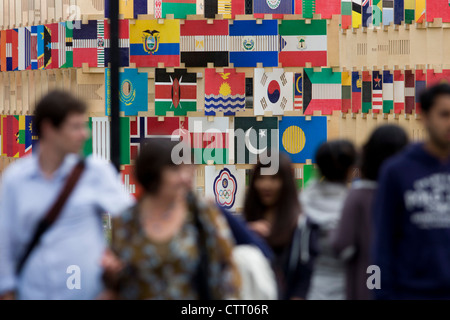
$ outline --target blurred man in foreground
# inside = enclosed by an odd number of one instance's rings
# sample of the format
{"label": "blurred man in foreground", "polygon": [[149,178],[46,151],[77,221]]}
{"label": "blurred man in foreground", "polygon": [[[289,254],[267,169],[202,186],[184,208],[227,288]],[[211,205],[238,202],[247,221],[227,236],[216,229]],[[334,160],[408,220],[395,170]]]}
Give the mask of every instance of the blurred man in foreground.
{"label": "blurred man in foreground", "polygon": [[33,124],[40,140],[38,148],[33,150],[33,155],[15,162],[3,174],[0,198],[0,299],[94,299],[103,290],[101,261],[106,245],[103,233],[101,214],[106,211],[114,214],[133,204],[131,197],[122,191],[118,174],[112,166],[90,158],[82,159],[79,154],[88,136],[86,124],[87,108],[83,102],[64,92],[54,91],[42,99],[36,107]]}

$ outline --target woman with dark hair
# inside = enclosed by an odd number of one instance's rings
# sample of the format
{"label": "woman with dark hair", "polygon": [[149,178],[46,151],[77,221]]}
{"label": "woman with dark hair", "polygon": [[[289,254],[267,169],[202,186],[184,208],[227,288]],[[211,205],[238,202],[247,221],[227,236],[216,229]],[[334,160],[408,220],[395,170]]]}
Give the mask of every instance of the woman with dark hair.
{"label": "woman with dark hair", "polygon": [[279,154],[279,171],[274,175],[261,175],[261,169],[270,166],[259,163],[254,167],[244,206],[244,215],[251,229],[265,239],[273,251],[275,256],[273,265],[279,286],[279,299],[304,299],[308,288],[311,267],[309,263],[303,263],[299,254],[301,232],[298,226],[301,221],[300,207],[290,159],[286,154]]}
{"label": "woman with dark hair", "polygon": [[315,160],[323,179],[310,182],[302,193],[301,198],[302,209],[308,220],[308,228],[317,240],[316,245],[317,254],[315,259],[310,288],[306,299],[317,300],[340,300],[344,299],[345,284],[344,279],[344,267],[342,262],[334,256],[329,238],[332,232],[336,228],[341,216],[341,210],[347,194],[347,185],[356,157],[356,152],[352,143],[345,140],[337,140],[322,144],[317,151]]}
{"label": "woman with dark hair", "polygon": [[408,139],[407,135],[403,129],[394,125],[385,125],[378,128],[373,132],[368,141],[363,147],[361,161],[361,171],[362,179],[354,182],[351,190],[344,204],[341,221],[334,235],[333,246],[335,250],[346,262],[346,298],[349,300],[366,300],[371,299],[371,294],[366,284],[367,278],[367,269],[370,264],[370,252],[372,227],[371,218],[371,214],[374,195],[376,191],[378,175],[381,165],[390,157],[394,155],[405,147],[408,143]]}
{"label": "woman with dark hair", "polygon": [[215,205],[204,203],[196,199],[191,192],[192,170],[185,164],[175,165],[172,160],[172,151],[177,143],[166,139],[152,139],[142,147],[135,165],[135,175],[144,192],[137,205],[127,210],[112,223],[112,250],[121,262],[121,267],[111,267],[111,259],[105,257],[103,262],[107,270],[116,270],[105,277],[119,299],[139,300],[144,299],[183,300],[187,299],[216,300],[239,298],[240,278],[238,271],[232,260],[233,241],[227,223]]}

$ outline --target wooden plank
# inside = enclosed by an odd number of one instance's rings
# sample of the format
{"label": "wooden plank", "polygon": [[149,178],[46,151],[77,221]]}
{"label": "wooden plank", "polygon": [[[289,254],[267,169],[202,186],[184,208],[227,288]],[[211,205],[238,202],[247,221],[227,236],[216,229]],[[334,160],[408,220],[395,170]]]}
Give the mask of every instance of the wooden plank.
{"label": "wooden plank", "polygon": [[57,70],[47,70],[47,74],[48,88],[48,92],[50,92],[56,89],[56,78],[55,71]]}
{"label": "wooden plank", "polygon": [[40,11],[41,19],[40,19],[42,24],[47,24],[51,22],[48,19],[48,5],[47,0],[41,0],[41,9]]}
{"label": "wooden plank", "polygon": [[332,67],[339,66],[340,64],[339,50],[336,50],[336,48],[339,48],[339,31],[340,17],[336,15],[332,17],[332,19],[327,21],[327,46],[328,66]]}
{"label": "wooden plank", "polygon": [[10,72],[10,107],[9,114],[14,115],[18,114],[17,113],[16,106],[16,98],[17,100],[16,91],[16,72]]}
{"label": "wooden plank", "polygon": [[42,97],[48,94],[49,90],[48,74],[48,70],[41,70],[40,74],[41,78],[40,79],[41,97]]}
{"label": "wooden plank", "polygon": [[[2,101],[2,103],[0,105],[0,114],[5,114],[5,106],[4,89],[4,77],[5,73],[4,72],[0,72],[0,101]],[[0,153],[1,155],[1,151]]]}
{"label": "wooden plank", "polygon": [[[36,104],[39,102],[42,97],[41,77],[42,71],[42,70],[36,70],[34,74],[34,78],[35,94],[35,104]],[[34,110],[35,105],[33,107],[33,112]]]}
{"label": "wooden plank", "polygon": [[9,6],[10,0],[4,0],[3,3],[3,18],[4,20],[3,29],[10,29],[10,27]]}
{"label": "wooden plank", "polygon": [[22,114],[27,115],[29,114],[30,107],[29,106],[29,75],[30,71],[23,71],[22,73],[21,71],[22,81]]}
{"label": "wooden plank", "polygon": [[[0,29],[4,29],[5,25],[4,14],[4,2],[5,0],[0,0],[0,9],[2,12],[0,14]],[[6,0],[7,1],[9,0]]]}
{"label": "wooden plank", "polygon": [[62,0],[62,18],[64,21],[68,21],[71,13],[70,2],[70,0]]}
{"label": "wooden plank", "polygon": [[16,0],[9,0],[9,29],[12,29],[16,27],[15,22],[15,4]]}
{"label": "wooden plank", "polygon": [[41,1],[39,0],[34,0],[34,24],[37,25],[42,24],[41,21]]}
{"label": "wooden plank", "polygon": [[34,112],[34,108],[36,103],[36,95],[35,76],[37,71],[33,70],[28,72],[28,90],[29,94],[28,103],[28,113],[31,114]]}
{"label": "wooden plank", "polygon": [[56,0],[55,3],[55,20],[59,22],[63,21],[63,1],[61,0]]}
{"label": "wooden plank", "polygon": [[56,22],[55,3],[55,1],[59,1],[57,0],[47,0],[47,18],[49,22],[49,23],[54,22]]}
{"label": "wooden plank", "polygon": [[18,27],[22,26],[24,25],[22,19],[22,0],[16,0],[15,3],[15,26]]}
{"label": "wooden plank", "polygon": [[83,73],[82,69],[76,69],[76,94],[79,98],[84,99],[88,103],[90,116],[105,116],[105,89],[104,74],[91,74]]}
{"label": "wooden plank", "polygon": [[29,21],[29,1],[27,0],[19,0],[22,2],[21,5],[21,15],[22,25],[25,26],[30,26]]}
{"label": "wooden plank", "polygon": [[35,7],[34,0],[27,0],[28,2],[28,26],[35,25],[34,16],[34,9]]}
{"label": "wooden plank", "polygon": [[77,0],[77,5],[80,9],[82,15],[103,15],[104,13],[104,0]]}
{"label": "wooden plank", "polygon": [[22,76],[22,72],[15,72],[16,80],[16,110],[15,114],[19,115],[23,115],[23,93]]}

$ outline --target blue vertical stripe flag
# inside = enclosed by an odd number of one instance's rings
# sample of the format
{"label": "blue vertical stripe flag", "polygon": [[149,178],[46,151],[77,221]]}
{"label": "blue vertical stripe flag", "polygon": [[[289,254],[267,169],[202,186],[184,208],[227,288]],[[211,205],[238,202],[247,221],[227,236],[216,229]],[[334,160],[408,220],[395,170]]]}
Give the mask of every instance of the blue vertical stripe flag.
{"label": "blue vertical stripe flag", "polygon": [[404,22],[404,0],[394,0],[394,24],[400,25],[403,20]]}
{"label": "blue vertical stripe flag", "polygon": [[18,52],[19,62],[18,70],[22,70],[20,71],[27,70],[31,65],[31,29],[28,27],[23,27],[18,29],[18,45],[19,43]]}
{"label": "blue vertical stripe flag", "polygon": [[278,34],[278,20],[262,20],[262,24],[257,24],[256,21],[241,21],[235,20],[230,26],[229,30],[230,42],[230,63],[233,63],[234,67],[256,67],[258,63],[262,63],[264,67],[274,67],[278,66],[278,47],[279,43]]}

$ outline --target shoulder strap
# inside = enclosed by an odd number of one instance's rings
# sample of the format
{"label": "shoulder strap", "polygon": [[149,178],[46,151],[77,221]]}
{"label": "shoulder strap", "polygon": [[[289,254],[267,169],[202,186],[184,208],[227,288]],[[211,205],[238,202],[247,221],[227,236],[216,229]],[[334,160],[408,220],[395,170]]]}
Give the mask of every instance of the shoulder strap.
{"label": "shoulder strap", "polygon": [[199,234],[198,239],[198,245],[200,257],[198,266],[194,276],[192,280],[197,289],[199,296],[199,300],[212,300],[212,293],[209,287],[209,264],[208,249],[206,244],[207,238],[206,232],[200,218],[201,212],[195,196],[192,192],[188,194],[188,201],[194,214],[195,224]]}
{"label": "shoulder strap", "polygon": [[66,183],[58,197],[51,208],[40,222],[37,227],[33,237],[26,248],[26,249],[17,266],[16,273],[19,275],[21,272],[26,261],[30,255],[33,250],[39,242],[42,235],[49,229],[59,216],[62,209],[78,181],[85,167],[84,159],[79,161],[79,162],[72,171],[66,182]]}

